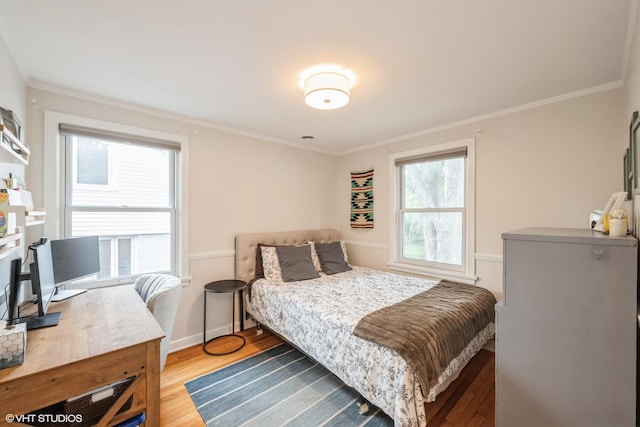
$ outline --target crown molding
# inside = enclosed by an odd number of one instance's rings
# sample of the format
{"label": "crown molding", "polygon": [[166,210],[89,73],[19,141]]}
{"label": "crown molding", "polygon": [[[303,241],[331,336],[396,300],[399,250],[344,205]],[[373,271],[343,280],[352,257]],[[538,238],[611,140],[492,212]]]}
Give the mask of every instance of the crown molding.
{"label": "crown molding", "polygon": [[[162,110],[146,107],[125,102],[102,96],[60,87],[36,80],[31,80],[26,84],[30,88],[50,92],[55,94],[77,98],[86,101],[99,103],[107,106],[114,107],[149,115],[156,117],[175,121],[199,127],[211,129],[226,132],[233,134],[266,141],[301,149],[329,155],[336,156],[336,153],[331,152],[313,147],[303,145],[290,141],[272,137],[253,132],[226,126],[219,125],[209,121],[169,112]],[[198,134],[197,130],[193,130],[192,134]]]}
{"label": "crown molding", "polygon": [[493,118],[504,116],[552,104],[571,99],[582,97],[623,87],[623,81],[619,80],[613,82],[572,92],[565,94],[536,101],[529,103],[466,119],[412,133],[384,140],[363,146],[356,149],[344,151],[337,154],[341,156],[374,148],[430,134],[447,130]]}

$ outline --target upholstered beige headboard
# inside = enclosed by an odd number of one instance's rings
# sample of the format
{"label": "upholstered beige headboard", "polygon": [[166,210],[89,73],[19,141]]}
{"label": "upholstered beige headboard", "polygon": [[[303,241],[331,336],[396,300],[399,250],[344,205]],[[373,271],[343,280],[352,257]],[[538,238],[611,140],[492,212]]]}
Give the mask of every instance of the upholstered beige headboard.
{"label": "upholstered beige headboard", "polygon": [[327,243],[338,240],[338,232],[333,229],[321,229],[317,230],[309,230],[263,233],[241,234],[236,236],[235,241],[235,278],[249,282],[255,277],[255,267],[256,251],[258,243],[269,245],[291,245],[302,244],[307,241],[312,241],[322,243]]}

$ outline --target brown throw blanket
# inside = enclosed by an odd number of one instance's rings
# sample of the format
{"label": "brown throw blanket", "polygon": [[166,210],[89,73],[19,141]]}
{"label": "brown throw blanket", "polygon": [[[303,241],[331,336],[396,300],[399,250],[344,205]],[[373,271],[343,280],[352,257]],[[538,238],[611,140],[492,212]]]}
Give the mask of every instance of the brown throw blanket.
{"label": "brown throw blanket", "polygon": [[441,281],[431,289],[400,302],[368,314],[360,320],[353,333],[359,337],[390,348],[399,353],[416,373],[425,396],[432,386],[436,384],[440,375],[452,360],[457,357],[476,335],[494,321],[496,299],[488,290],[475,286]]}

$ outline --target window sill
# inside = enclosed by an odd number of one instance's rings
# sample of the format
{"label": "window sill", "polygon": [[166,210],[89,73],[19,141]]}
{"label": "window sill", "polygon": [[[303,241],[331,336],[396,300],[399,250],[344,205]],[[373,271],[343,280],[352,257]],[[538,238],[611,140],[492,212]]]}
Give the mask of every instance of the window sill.
{"label": "window sill", "polygon": [[400,272],[429,277],[429,278],[447,280],[465,284],[475,285],[477,280],[477,276],[470,276],[466,274],[445,270],[418,266],[409,264],[395,262],[391,262],[387,264],[390,270]]}
{"label": "window sill", "polygon": [[[102,288],[129,285],[134,285],[139,275],[132,277],[128,277],[120,279],[104,279],[100,281],[88,281],[77,283],[69,283],[62,285],[61,289],[85,289],[89,290]],[[188,287],[192,279],[190,276],[188,277],[181,278],[182,287]],[[173,274],[168,272],[166,273],[158,273],[161,274],[167,274],[171,275]],[[147,274],[155,274],[153,273],[144,273]]]}

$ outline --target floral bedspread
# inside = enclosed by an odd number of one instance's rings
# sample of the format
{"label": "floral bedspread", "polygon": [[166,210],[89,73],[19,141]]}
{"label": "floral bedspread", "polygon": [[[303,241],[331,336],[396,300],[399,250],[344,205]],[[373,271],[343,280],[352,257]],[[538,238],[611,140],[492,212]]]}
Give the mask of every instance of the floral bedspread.
{"label": "floral bedspread", "polygon": [[253,283],[250,313],[260,322],[285,338],[325,366],[349,386],[355,389],[366,399],[392,417],[396,426],[426,426],[425,401],[433,401],[438,393],[443,390],[481,347],[493,336],[494,328],[492,324],[475,337],[467,347],[449,366],[441,375],[437,384],[423,396],[419,383],[413,371],[395,351],[354,336],[352,332],[360,319],[368,313],[404,300],[429,289],[438,282],[425,279],[405,276],[353,266],[353,270],[329,276],[322,274],[320,278],[296,282],[278,282],[261,279]]}

